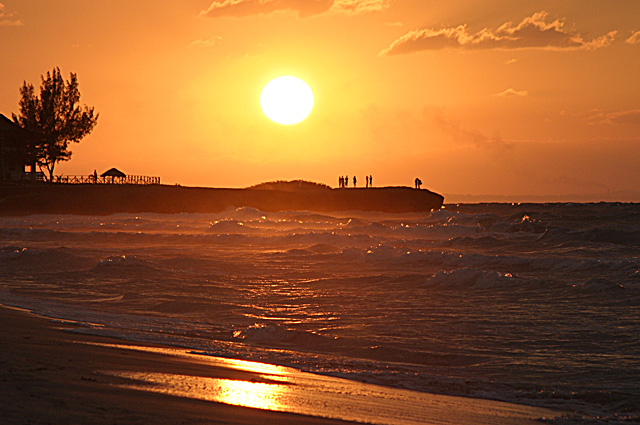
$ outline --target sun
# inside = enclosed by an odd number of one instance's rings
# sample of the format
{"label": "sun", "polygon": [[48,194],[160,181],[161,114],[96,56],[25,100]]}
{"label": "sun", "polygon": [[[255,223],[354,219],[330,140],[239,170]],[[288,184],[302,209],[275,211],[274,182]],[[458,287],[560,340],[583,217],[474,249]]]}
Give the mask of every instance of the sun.
{"label": "sun", "polygon": [[263,89],[260,96],[260,105],[266,117],[275,122],[284,125],[290,125],[298,123],[305,119],[310,113],[314,104],[314,97],[311,88],[302,80],[296,77],[290,76],[281,76],[270,81]]}

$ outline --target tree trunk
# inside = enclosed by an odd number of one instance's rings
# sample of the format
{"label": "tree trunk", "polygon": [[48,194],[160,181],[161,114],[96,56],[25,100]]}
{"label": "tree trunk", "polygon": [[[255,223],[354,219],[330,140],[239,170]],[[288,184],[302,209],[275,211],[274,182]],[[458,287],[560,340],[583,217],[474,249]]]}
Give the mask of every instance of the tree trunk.
{"label": "tree trunk", "polygon": [[[46,169],[49,174],[48,180],[49,182],[53,182],[54,180],[54,175],[55,161],[51,162],[48,162],[44,164]],[[41,169],[42,171],[42,166]]]}

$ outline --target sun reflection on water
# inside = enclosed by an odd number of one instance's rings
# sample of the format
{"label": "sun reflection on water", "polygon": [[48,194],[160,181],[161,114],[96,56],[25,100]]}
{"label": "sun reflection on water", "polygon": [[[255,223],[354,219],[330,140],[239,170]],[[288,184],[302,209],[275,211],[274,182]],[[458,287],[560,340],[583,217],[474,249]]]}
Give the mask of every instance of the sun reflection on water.
{"label": "sun reflection on water", "polygon": [[108,371],[107,374],[131,380],[131,384],[125,386],[129,388],[209,401],[233,405],[267,410],[286,411],[290,408],[287,401],[290,396],[290,386],[289,377],[292,370],[286,367],[263,363],[227,358],[210,357],[197,352],[188,352],[178,349],[159,347],[147,347],[123,344],[88,343],[93,345],[150,352],[192,359],[198,357],[210,364],[238,371],[238,379],[221,378],[154,372],[142,372]]}
{"label": "sun reflection on water", "polygon": [[216,379],[214,384],[218,386],[218,390],[214,396],[215,401],[228,404],[270,410],[283,410],[285,406],[281,401],[287,389],[285,385],[223,379]]}
{"label": "sun reflection on water", "polygon": [[270,364],[251,361],[227,358],[216,357],[215,360],[216,364],[223,365],[230,368],[243,371],[264,374],[268,374],[270,379],[275,379],[278,375],[285,376],[289,373],[288,368],[281,366]]}
{"label": "sun reflection on water", "polygon": [[[294,413],[309,416],[388,425],[419,425],[425,423],[425,418],[443,418],[442,422],[434,419],[434,423],[474,425],[480,423],[495,423],[501,414],[505,416],[499,423],[534,424],[533,419],[544,416],[550,418],[558,416],[561,412],[538,408],[470,398],[421,393],[384,387],[298,371],[294,369],[275,365],[234,359],[205,356],[201,353],[170,348],[147,347],[119,344],[89,343],[95,345],[170,355],[173,359],[182,357],[188,359],[187,365],[202,367],[203,375],[152,372],[102,371],[108,375],[124,378],[129,382],[120,385],[127,388],[251,408]],[[217,368],[206,372],[207,365]],[[213,377],[210,373],[217,373],[219,377]]]}
{"label": "sun reflection on water", "polygon": [[238,406],[277,411],[286,411],[287,406],[284,401],[289,391],[286,383],[249,381],[175,374],[153,373],[111,372],[112,375],[138,382],[126,386],[130,388],[161,393],[179,397],[186,397]]}

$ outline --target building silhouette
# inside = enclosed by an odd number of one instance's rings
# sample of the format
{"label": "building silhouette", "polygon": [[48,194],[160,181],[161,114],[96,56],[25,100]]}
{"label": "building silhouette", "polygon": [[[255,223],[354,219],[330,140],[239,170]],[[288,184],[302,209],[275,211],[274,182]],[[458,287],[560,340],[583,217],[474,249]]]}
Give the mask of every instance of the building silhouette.
{"label": "building silhouette", "polygon": [[[36,177],[35,150],[35,145],[38,138],[37,134],[23,129],[0,113],[0,181],[18,181]],[[25,166],[30,166],[30,173],[25,173]]]}

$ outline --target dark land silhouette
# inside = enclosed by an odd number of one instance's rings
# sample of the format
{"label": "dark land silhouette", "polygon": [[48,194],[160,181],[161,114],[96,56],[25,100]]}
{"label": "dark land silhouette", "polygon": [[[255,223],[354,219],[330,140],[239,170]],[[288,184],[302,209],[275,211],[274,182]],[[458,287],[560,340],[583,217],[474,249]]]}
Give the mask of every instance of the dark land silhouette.
{"label": "dark land silhouette", "polygon": [[425,212],[441,208],[444,200],[443,196],[427,190],[417,190],[407,187],[392,187],[333,189],[325,185],[297,180],[286,182],[271,182],[243,189],[194,187],[185,187],[176,185],[46,184],[0,186],[0,215],[56,214],[74,214],[105,215],[117,213],[144,213],[217,212],[236,207],[253,207],[264,211],[303,210],[323,212],[337,211]]}

